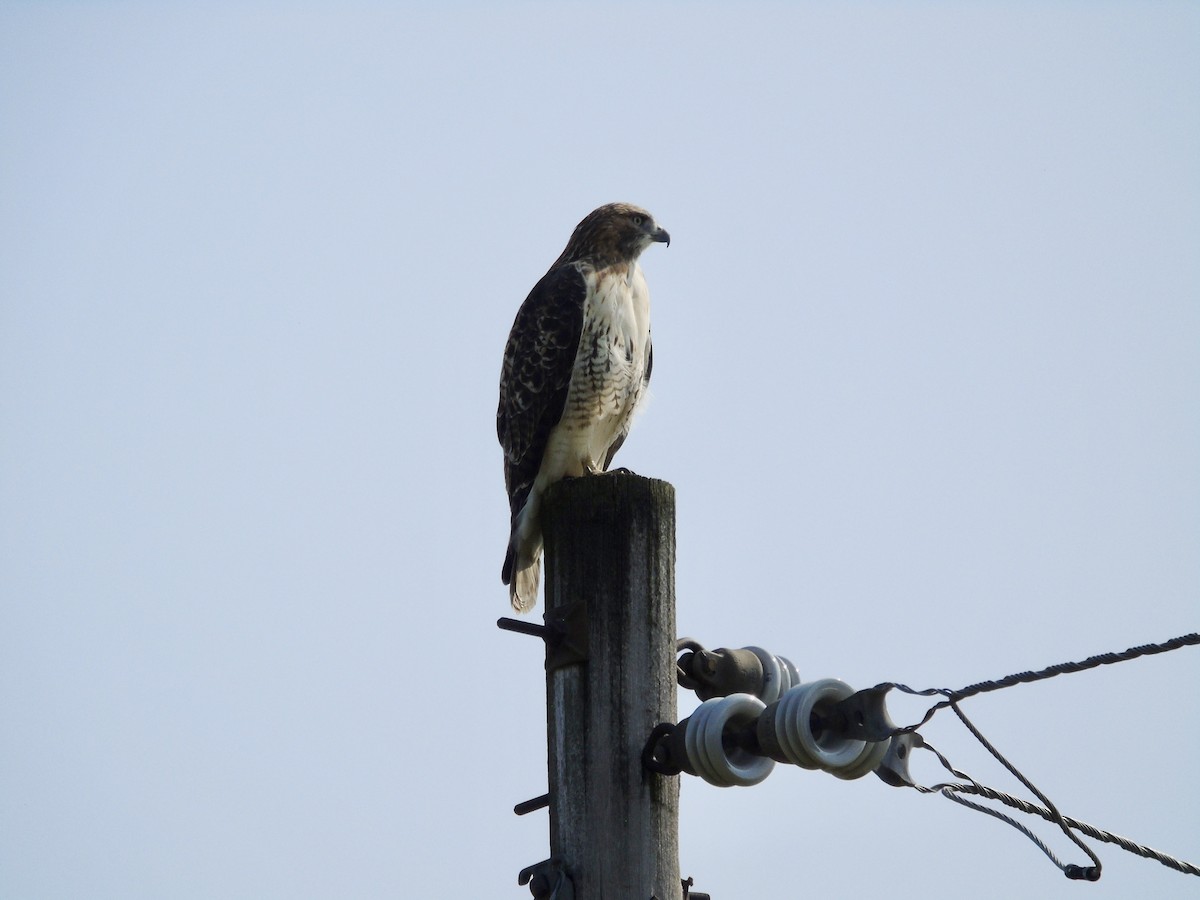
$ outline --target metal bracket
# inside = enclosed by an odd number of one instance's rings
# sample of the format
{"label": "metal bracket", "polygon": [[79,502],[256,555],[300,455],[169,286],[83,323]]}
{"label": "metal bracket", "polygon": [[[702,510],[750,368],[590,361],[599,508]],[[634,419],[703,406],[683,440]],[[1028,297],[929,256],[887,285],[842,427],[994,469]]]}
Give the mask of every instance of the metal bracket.
{"label": "metal bracket", "polygon": [[551,671],[564,666],[587,661],[589,654],[589,646],[587,624],[587,605],[585,600],[554,607],[545,614],[548,633],[546,640],[547,649],[546,670]]}
{"label": "metal bracket", "polygon": [[551,671],[573,663],[585,662],[588,658],[587,610],[586,601],[579,601],[574,603],[559,605],[544,614],[545,625],[504,617],[498,619],[497,626],[504,630],[542,638],[546,646],[546,670]]}
{"label": "metal bracket", "polygon": [[528,885],[534,900],[574,900],[574,888],[565,866],[559,858],[551,858],[525,868],[518,874],[518,885]]}
{"label": "metal bracket", "polygon": [[653,729],[643,749],[641,760],[644,769],[665,776],[674,776],[685,770],[687,759],[683,743],[684,729],[675,723],[665,722],[658,725]]}

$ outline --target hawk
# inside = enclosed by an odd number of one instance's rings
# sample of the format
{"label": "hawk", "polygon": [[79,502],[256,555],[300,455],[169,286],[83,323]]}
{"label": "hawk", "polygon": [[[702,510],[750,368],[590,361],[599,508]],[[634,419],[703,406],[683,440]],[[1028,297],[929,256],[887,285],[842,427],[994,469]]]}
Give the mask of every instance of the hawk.
{"label": "hawk", "polygon": [[545,488],[562,478],[605,472],[629,432],[634,411],[645,392],[652,369],[648,288],[637,258],[653,242],[669,243],[669,235],[644,208],[615,202],[595,209],[577,225],[561,255],[533,288],[517,313],[504,351],[497,416],[497,434],[504,453],[505,482],[511,509],[511,533],[501,574],[516,612],[528,612],[537,601],[543,545],[539,511]]}

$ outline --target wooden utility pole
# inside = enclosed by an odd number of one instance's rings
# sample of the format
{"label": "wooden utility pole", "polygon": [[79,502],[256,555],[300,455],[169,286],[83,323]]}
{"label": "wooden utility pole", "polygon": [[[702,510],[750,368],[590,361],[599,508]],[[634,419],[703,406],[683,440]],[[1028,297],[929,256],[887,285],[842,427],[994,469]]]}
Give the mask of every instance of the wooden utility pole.
{"label": "wooden utility pole", "polygon": [[675,489],[668,483],[621,472],[563,481],[547,491],[541,516],[545,541],[547,621],[566,624],[565,654],[548,654],[547,700],[551,854],[561,861],[573,883],[575,900],[682,900],[678,848],[678,780],[644,771],[640,756],[651,731],[661,722],[676,722],[674,561],[675,553]]}

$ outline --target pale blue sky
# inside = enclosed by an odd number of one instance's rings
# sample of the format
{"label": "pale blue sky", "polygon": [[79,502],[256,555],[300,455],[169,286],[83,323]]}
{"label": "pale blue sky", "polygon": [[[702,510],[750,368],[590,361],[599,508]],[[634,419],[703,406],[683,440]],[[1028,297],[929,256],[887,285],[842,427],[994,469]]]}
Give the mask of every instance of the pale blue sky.
{"label": "pale blue sky", "polygon": [[[613,199],[647,206],[674,238],[643,257],[654,305],[654,395],[617,461],[677,486],[679,629],[710,646],[760,644],[794,659],[803,677],[950,687],[1197,630],[1200,607],[1200,10],[1194,3],[622,4],[7,4],[0,5],[0,888],[3,898],[527,897],[515,873],[547,855],[545,813],[514,818],[511,805],[545,790],[543,669],[535,645],[494,628],[508,601],[498,577],[508,524],[493,420],[501,350],[517,306],[586,212]],[[781,766],[757,788],[722,790],[684,778],[682,869],[717,900],[786,896],[1195,897],[1196,880],[1103,846],[1104,880],[1071,885],[1013,830],[937,798]],[[1200,650],[1187,650],[970,701],[971,717],[1067,814],[1197,861]],[[959,728],[938,721],[929,738],[982,782],[1015,789]],[[1069,861],[1084,859],[1048,826],[1036,826]]]}

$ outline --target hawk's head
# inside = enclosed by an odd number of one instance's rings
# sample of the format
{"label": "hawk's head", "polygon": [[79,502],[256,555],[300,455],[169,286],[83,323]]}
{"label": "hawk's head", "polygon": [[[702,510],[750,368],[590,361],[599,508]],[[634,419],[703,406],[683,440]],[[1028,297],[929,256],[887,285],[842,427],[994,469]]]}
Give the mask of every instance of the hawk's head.
{"label": "hawk's head", "polygon": [[667,231],[657,225],[650,213],[639,207],[625,203],[611,203],[598,208],[586,216],[575,229],[556,265],[587,259],[597,268],[620,263],[632,263],[652,242],[670,243],[670,237]]}

